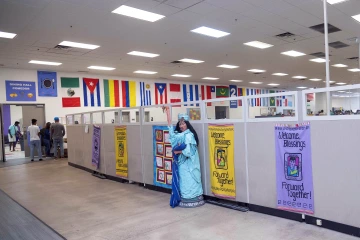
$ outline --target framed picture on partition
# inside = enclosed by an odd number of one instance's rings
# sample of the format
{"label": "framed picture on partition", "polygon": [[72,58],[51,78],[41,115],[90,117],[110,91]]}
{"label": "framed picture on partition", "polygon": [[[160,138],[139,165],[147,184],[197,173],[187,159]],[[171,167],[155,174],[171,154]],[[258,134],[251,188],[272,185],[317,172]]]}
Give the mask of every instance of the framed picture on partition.
{"label": "framed picture on partition", "polygon": [[156,154],[159,155],[163,156],[164,154],[164,145],[161,143],[157,143],[156,146]]}
{"label": "framed picture on partition", "polygon": [[172,149],[171,145],[165,145],[165,157],[171,158],[172,156]]}
{"label": "framed picture on partition", "polygon": [[166,176],[166,184],[171,185],[172,183],[172,173],[168,173],[167,171]]}
{"label": "framed picture on partition", "polygon": [[163,157],[161,157],[157,156],[156,159],[156,166],[159,168],[164,168],[164,166]]}
{"label": "framed picture on partition", "polygon": [[160,182],[165,183],[166,179],[165,178],[165,171],[163,170],[158,169],[157,172],[157,181]]}
{"label": "framed picture on partition", "polygon": [[164,159],[164,166],[166,171],[172,171],[172,160],[170,159]]}
{"label": "framed picture on partition", "polygon": [[189,116],[190,120],[201,120],[201,115],[200,108],[189,108],[187,109],[187,113]]}
{"label": "framed picture on partition", "polygon": [[170,135],[168,131],[164,131],[164,135],[163,133],[164,138],[164,142],[166,143],[170,143]]}
{"label": "framed picture on partition", "polygon": [[163,137],[163,130],[155,130],[156,140],[156,142],[163,142],[164,138]]}

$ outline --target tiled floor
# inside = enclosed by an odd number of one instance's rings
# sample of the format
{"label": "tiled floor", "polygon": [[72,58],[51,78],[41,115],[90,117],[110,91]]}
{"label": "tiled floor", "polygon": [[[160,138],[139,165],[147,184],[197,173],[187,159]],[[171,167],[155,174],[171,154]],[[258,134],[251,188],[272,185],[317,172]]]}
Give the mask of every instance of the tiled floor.
{"label": "tiled floor", "polygon": [[55,160],[4,168],[0,169],[0,188],[25,207],[65,237],[71,240],[158,240],[203,239],[230,240],[234,239],[255,240],[325,240],[351,240],[357,238],[305,224],[251,212],[244,213],[208,204],[196,209],[183,209],[179,208],[171,209],[169,205],[169,195],[144,189],[136,185],[124,184],[97,178],[86,172],[68,166],[66,160]]}

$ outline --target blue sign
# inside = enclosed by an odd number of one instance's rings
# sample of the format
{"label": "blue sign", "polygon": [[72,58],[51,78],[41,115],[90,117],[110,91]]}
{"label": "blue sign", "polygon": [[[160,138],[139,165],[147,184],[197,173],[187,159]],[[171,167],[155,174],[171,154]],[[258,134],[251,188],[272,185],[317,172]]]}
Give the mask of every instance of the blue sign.
{"label": "blue sign", "polygon": [[38,71],[38,96],[47,97],[57,97],[57,76],[56,72]]}
{"label": "blue sign", "polygon": [[[235,85],[229,85],[230,97],[237,97],[237,86]],[[238,100],[231,100],[230,103],[230,108],[237,108],[238,106]]]}
{"label": "blue sign", "polygon": [[7,80],[5,81],[6,91],[6,101],[23,101],[27,102],[29,101],[33,102],[36,101],[36,93],[35,82],[21,81],[17,81]]}

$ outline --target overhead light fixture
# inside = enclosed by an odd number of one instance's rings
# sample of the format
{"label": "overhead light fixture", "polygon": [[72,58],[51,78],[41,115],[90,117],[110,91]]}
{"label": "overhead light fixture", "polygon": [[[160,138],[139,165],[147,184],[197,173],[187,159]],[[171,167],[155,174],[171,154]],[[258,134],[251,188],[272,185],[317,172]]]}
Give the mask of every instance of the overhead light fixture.
{"label": "overhead light fixture", "polygon": [[337,91],[340,93],[345,93],[347,91]]}
{"label": "overhead light fixture", "polygon": [[284,73],[274,73],[271,75],[278,76],[285,76],[289,74]]}
{"label": "overhead light fixture", "polygon": [[296,88],[300,89],[306,89],[308,87],[301,86]]}
{"label": "overhead light fixture", "polygon": [[191,77],[191,75],[175,74],[174,74],[170,76],[176,77],[180,77],[184,78]]}
{"label": "overhead light fixture", "polygon": [[57,45],[72,47],[78,48],[89,49],[93,50],[101,46],[96,45],[81,43],[74,42],[68,41],[63,41]]}
{"label": "overhead light fixture", "polygon": [[231,34],[223,31],[222,31],[210,28],[203,26],[192,30],[190,31],[193,32],[200,34],[206,35],[212,37],[218,38],[223,37]]}
{"label": "overhead light fixture", "polygon": [[126,54],[131,55],[145,57],[152,58],[160,56],[158,55],[160,54],[149,53],[137,51],[133,51]]}
{"label": "overhead light fixture", "polygon": [[323,79],[314,78],[312,78],[308,80],[312,81],[321,81]]}
{"label": "overhead light fixture", "polygon": [[331,66],[335,67],[342,68],[348,67],[348,65],[342,64],[335,64]]}
{"label": "overhead light fixture", "polygon": [[158,14],[150,12],[135,8],[124,5],[123,5],[118,8],[112,11],[112,13],[114,13],[130,17],[151,22],[154,22],[159,20],[165,17],[165,16]]}
{"label": "overhead light fixture", "polygon": [[257,84],[258,85],[264,83],[262,82],[249,82],[252,84]]}
{"label": "overhead light fixture", "polygon": [[310,61],[319,63],[323,63],[326,62],[326,59],[320,58],[317,58],[313,59],[308,60]]}
{"label": "overhead light fixture", "polygon": [[258,41],[252,41],[250,42],[244,43],[244,45],[245,45],[258,48],[263,49],[269,48],[274,46],[273,45]]}
{"label": "overhead light fixture", "polygon": [[217,80],[220,78],[209,77],[205,77],[201,79],[208,80]]}
{"label": "overhead light fixture", "polygon": [[251,70],[247,70],[247,71],[255,73],[261,73],[266,72],[266,70],[256,69],[249,69]]}
{"label": "overhead light fixture", "polygon": [[302,76],[294,76],[291,78],[298,79],[306,79],[308,77]]}
{"label": "overhead light fixture", "polygon": [[243,80],[230,80],[228,81],[235,82],[243,82]]}
{"label": "overhead light fixture", "polygon": [[0,38],[5,38],[12,39],[18,34],[12,33],[4,32],[0,31]]}
{"label": "overhead light fixture", "polygon": [[360,69],[358,68],[354,68],[352,69],[348,69],[348,71],[355,72],[360,72]]}
{"label": "overhead light fixture", "polygon": [[54,62],[42,61],[36,60],[32,60],[30,61],[29,62],[29,63],[36,64],[47,65],[58,66],[62,64],[63,63]]}
{"label": "overhead light fixture", "polygon": [[[331,84],[335,83],[335,81],[329,81],[330,85]],[[326,83],[326,81],[322,81],[325,83]]]}
{"label": "overhead light fixture", "polygon": [[350,94],[353,92],[349,91],[345,93]]}
{"label": "overhead light fixture", "polygon": [[271,86],[279,86],[281,84],[273,83],[271,83],[267,85]]}
{"label": "overhead light fixture", "polygon": [[328,0],[326,1],[330,4],[336,4],[347,1],[348,0]]}
{"label": "overhead light fixture", "polygon": [[109,71],[114,70],[116,69],[112,67],[95,66],[89,66],[88,69],[101,70]]}
{"label": "overhead light fixture", "polygon": [[292,50],[290,51],[282,52],[281,54],[293,57],[297,57],[306,55],[307,54],[296,51]]}
{"label": "overhead light fixture", "polygon": [[191,63],[197,63],[195,64],[199,63],[201,63],[205,62],[201,60],[189,59],[185,58],[177,61]]}
{"label": "overhead light fixture", "polygon": [[136,71],[134,71],[134,73],[145,74],[151,74],[149,75],[153,74],[156,74],[157,72],[152,71],[138,70]]}
{"label": "overhead light fixture", "polygon": [[335,84],[339,85],[346,85],[348,83],[341,82],[339,82]]}
{"label": "overhead light fixture", "polygon": [[352,19],[353,17],[356,21],[360,22],[360,14],[352,16]]}
{"label": "overhead light fixture", "polygon": [[240,66],[231,65],[224,64],[216,66],[218,67],[225,68],[234,69],[239,67]]}

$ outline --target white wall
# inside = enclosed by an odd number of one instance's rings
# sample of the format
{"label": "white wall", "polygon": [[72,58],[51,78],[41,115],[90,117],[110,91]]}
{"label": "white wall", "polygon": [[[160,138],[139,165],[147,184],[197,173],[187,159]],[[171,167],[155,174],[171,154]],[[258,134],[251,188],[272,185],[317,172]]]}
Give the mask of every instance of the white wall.
{"label": "white wall", "polygon": [[22,108],[22,106],[10,105],[10,110],[11,124],[13,124],[16,122],[14,121],[19,121],[21,126],[23,125]]}
{"label": "white wall", "polygon": [[332,97],[332,107],[337,108],[342,108],[345,110],[356,110],[360,109],[360,98],[358,97],[337,97]]}
{"label": "white wall", "polygon": [[314,114],[316,114],[323,109],[325,114],[327,110],[326,107],[326,101],[327,103],[326,97],[326,93],[315,93],[314,99],[315,103],[315,110]]}

